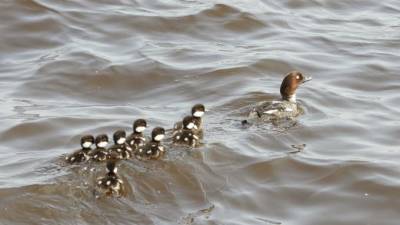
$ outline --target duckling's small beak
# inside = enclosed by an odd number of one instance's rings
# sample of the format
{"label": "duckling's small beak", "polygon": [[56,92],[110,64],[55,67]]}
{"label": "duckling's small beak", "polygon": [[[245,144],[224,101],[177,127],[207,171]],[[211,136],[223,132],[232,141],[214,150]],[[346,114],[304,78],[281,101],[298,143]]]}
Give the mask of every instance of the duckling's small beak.
{"label": "duckling's small beak", "polygon": [[305,78],[302,83],[305,83],[312,80],[312,78],[310,75],[309,77],[305,77]]}

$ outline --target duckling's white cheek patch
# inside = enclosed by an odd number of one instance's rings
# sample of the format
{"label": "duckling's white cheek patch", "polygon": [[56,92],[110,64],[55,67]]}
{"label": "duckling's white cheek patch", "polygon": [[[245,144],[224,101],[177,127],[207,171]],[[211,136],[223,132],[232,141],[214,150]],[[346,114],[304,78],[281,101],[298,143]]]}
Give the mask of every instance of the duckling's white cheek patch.
{"label": "duckling's white cheek patch", "polygon": [[107,146],[108,142],[103,141],[99,143],[98,146],[99,147],[103,148]]}
{"label": "duckling's white cheek patch", "polygon": [[121,144],[125,143],[126,139],[127,138],[122,138],[118,139],[117,143],[120,144]]}
{"label": "duckling's white cheek patch", "polygon": [[87,148],[91,147],[92,143],[93,142],[85,142],[81,145],[85,148]]}
{"label": "duckling's white cheek patch", "polygon": [[143,132],[146,128],[147,127],[141,126],[137,127],[136,128],[136,132]]}
{"label": "duckling's white cheek patch", "polygon": [[193,129],[195,125],[194,123],[189,123],[187,126],[188,129]]}
{"label": "duckling's white cheek patch", "polygon": [[118,169],[115,167],[113,170],[114,173],[117,173]]}
{"label": "duckling's white cheek patch", "polygon": [[157,141],[161,141],[164,137],[164,135],[162,134],[158,134],[160,135],[156,135],[154,139]]}
{"label": "duckling's white cheek patch", "polygon": [[204,112],[200,111],[196,111],[193,115],[193,116],[198,117],[202,117],[204,114]]}

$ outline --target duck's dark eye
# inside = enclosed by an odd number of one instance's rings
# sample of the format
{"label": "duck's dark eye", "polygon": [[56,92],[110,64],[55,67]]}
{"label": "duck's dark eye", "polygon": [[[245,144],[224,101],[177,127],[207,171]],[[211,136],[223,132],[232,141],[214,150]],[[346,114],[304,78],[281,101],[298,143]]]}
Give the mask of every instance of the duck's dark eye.
{"label": "duck's dark eye", "polygon": [[297,80],[302,80],[303,79],[303,75],[301,74],[297,74],[296,77]]}

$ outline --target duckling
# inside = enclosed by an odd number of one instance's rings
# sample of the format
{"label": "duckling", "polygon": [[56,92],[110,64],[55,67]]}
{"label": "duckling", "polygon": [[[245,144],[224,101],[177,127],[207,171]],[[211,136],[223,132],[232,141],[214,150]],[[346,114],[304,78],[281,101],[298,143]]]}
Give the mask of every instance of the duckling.
{"label": "duckling", "polygon": [[195,128],[198,132],[202,132],[203,127],[202,125],[203,123],[202,118],[206,110],[204,105],[202,104],[197,104],[192,107],[192,116],[194,117],[195,123]]}
{"label": "duckling", "polygon": [[111,160],[107,162],[106,167],[107,172],[105,176],[97,178],[97,187],[108,196],[113,195],[120,196],[123,194],[124,190],[123,182],[117,174],[117,169],[115,161]]}
{"label": "duckling", "polygon": [[[203,136],[203,128],[202,124],[203,124],[202,118],[206,110],[204,105],[202,104],[196,104],[192,107],[191,112],[191,113],[194,119],[194,123],[195,125],[193,131],[199,138],[202,138]],[[182,121],[175,123],[173,130],[174,132],[177,131],[182,130],[183,126],[183,125]]]}
{"label": "duckling", "polygon": [[135,150],[137,147],[142,146],[145,144],[146,140],[145,136],[143,135],[143,131],[146,129],[147,125],[147,124],[146,120],[142,119],[137,119],[133,124],[133,133],[128,136],[126,142],[132,150]]}
{"label": "duckling", "polygon": [[68,156],[66,156],[65,160],[69,163],[73,164],[75,163],[79,163],[87,161],[90,158],[88,154],[91,149],[91,147],[94,143],[94,137],[91,135],[84,135],[86,136],[82,136],[80,141],[81,147],[82,148],[78,150]]}
{"label": "duckling", "polygon": [[138,148],[135,153],[136,158],[140,160],[146,160],[153,159],[155,160],[161,158],[165,153],[165,149],[163,145],[162,146],[161,141],[165,136],[165,132],[164,128],[160,127],[157,127],[153,129],[151,136],[152,136],[152,140],[147,143],[143,146],[139,147]]}
{"label": "duckling", "polygon": [[130,146],[125,142],[126,140],[126,132],[122,130],[119,130],[115,132],[113,136],[114,142],[115,144],[108,149],[108,158],[111,159],[129,159],[132,155],[132,150]]}
{"label": "duckling", "polygon": [[108,144],[108,136],[105,134],[100,134],[102,135],[98,135],[95,140],[96,145],[96,149],[92,150],[89,154],[90,158],[94,161],[101,162],[106,160],[107,158],[108,153],[106,149],[106,148]]}
{"label": "duckling", "polygon": [[195,147],[199,144],[199,140],[200,138],[196,135],[194,131],[195,123],[196,119],[192,116],[187,116],[182,120],[183,127],[182,129],[174,132],[173,135],[173,142],[177,144],[182,144],[190,146]]}

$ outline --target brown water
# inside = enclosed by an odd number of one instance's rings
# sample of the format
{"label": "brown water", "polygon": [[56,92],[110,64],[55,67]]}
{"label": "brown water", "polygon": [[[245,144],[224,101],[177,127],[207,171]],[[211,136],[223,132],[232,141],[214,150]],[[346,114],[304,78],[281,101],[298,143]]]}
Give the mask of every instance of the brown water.
{"label": "brown water", "polygon": [[[400,0],[345,0],[341,1],[319,0],[250,1],[240,0],[211,1],[179,0],[150,1],[146,0],[89,0],[73,1],[51,0],[3,0],[0,4],[0,105],[0,224],[210,224],[246,225],[271,224],[300,225],[399,224],[400,194],[400,94]],[[140,117],[148,119],[150,125],[168,127],[188,113],[193,103],[204,103],[209,110],[205,118],[205,144],[201,148],[189,151],[175,147],[169,148],[169,156],[161,162],[144,163],[135,161],[121,163],[119,171],[129,188],[125,198],[94,198],[93,193],[93,175],[87,175],[78,167],[65,167],[61,162],[63,155],[77,148],[82,133],[98,134],[104,132],[110,134],[119,127],[130,131],[133,120]],[[300,88],[297,96],[305,112],[294,124],[261,124],[245,129],[239,125],[248,108],[260,101],[277,97],[282,76],[294,68],[312,76],[315,80]],[[306,147],[298,154],[287,154],[298,144]]]}

